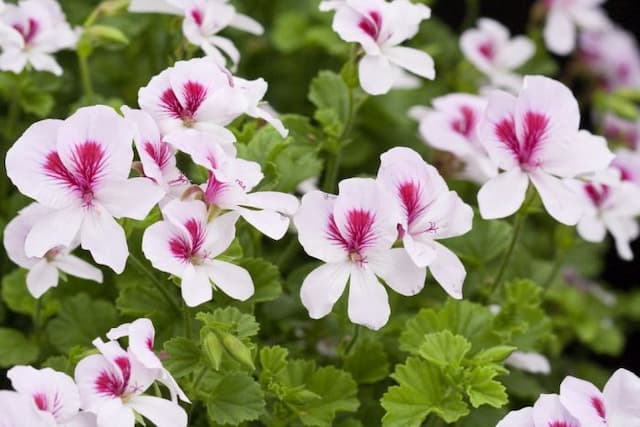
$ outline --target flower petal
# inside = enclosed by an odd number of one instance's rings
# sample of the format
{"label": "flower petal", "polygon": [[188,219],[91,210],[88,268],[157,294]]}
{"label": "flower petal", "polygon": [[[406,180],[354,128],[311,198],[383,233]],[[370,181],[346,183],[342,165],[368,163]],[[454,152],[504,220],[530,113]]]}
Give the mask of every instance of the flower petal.
{"label": "flower petal", "polygon": [[608,149],[607,142],[603,137],[593,135],[587,131],[581,131],[570,139],[560,140],[556,140],[543,146],[541,166],[549,173],[562,177],[572,178],[578,175],[601,171],[605,170],[614,159],[615,155]]}
{"label": "flower petal", "polygon": [[300,291],[300,297],[303,305],[308,310],[310,318],[318,319],[323,317],[330,313],[334,305],[343,293],[350,274],[350,264],[347,262],[324,264],[310,272],[303,281]]}
{"label": "flower petal", "polygon": [[633,373],[624,369],[618,369],[610,378],[604,388],[603,394],[607,407],[607,421],[609,426],[621,426],[625,425],[634,426],[640,426],[640,405],[638,399],[640,395],[640,379]]}
{"label": "flower petal", "polygon": [[142,240],[142,250],[146,258],[150,261],[154,268],[181,278],[186,266],[183,260],[175,255],[171,250],[170,242],[175,238],[181,237],[181,233],[167,221],[161,221],[152,225],[145,230]]}
{"label": "flower petal", "polygon": [[97,425],[101,427],[135,427],[135,415],[132,408],[123,404],[120,399],[114,399],[106,402],[99,409],[97,416]]}
{"label": "flower petal", "polygon": [[30,269],[27,275],[26,282],[28,290],[35,298],[39,298],[49,289],[58,286],[58,271],[55,266],[54,266],[45,259],[42,259]]}
{"label": "flower petal", "polygon": [[102,283],[103,279],[102,271],[85,261],[73,255],[61,255],[56,257],[53,263],[58,269],[70,275],[100,283]]}
{"label": "flower petal", "polygon": [[54,211],[47,216],[37,221],[27,236],[25,243],[25,254],[30,257],[42,257],[51,249],[61,246],[66,248],[70,248],[78,237],[85,215],[84,209],[73,206],[65,209]]}
{"label": "flower petal", "polygon": [[562,382],[560,388],[560,400],[568,412],[578,419],[584,427],[607,425],[606,415],[608,412],[606,406],[606,402],[603,395],[592,383],[571,376],[567,376]]}
{"label": "flower petal", "polygon": [[584,214],[578,223],[577,228],[578,234],[585,240],[591,242],[602,242],[606,236],[606,229],[602,220],[596,214]]}
{"label": "flower petal", "polygon": [[558,395],[553,394],[542,394],[536,402],[533,409],[533,418],[536,426],[547,426],[560,425],[579,426],[578,420],[568,411],[566,405],[563,406],[564,400],[561,401],[562,397],[559,398]]}
{"label": "flower petal", "polygon": [[390,91],[394,83],[393,78],[394,74],[391,62],[384,56],[365,55],[359,62],[359,77],[361,86],[364,91],[372,95],[380,95],[385,94]]}
{"label": "flower petal", "polygon": [[239,213],[245,220],[259,231],[272,239],[277,240],[281,239],[286,233],[289,227],[290,221],[288,217],[278,212],[267,210],[256,210],[238,207],[234,210]]}
{"label": "flower petal", "polygon": [[185,410],[176,403],[158,397],[150,396],[136,396],[131,399],[130,404],[133,409],[144,417],[153,422],[156,427],[186,427],[188,420]]}
{"label": "flower petal", "polygon": [[540,170],[535,170],[529,174],[531,180],[541,198],[543,204],[548,213],[555,219],[563,224],[572,226],[577,224],[583,213],[585,208],[583,200],[562,181]]}
{"label": "flower petal", "polygon": [[426,267],[436,258],[436,252],[432,245],[413,238],[409,233],[406,233],[402,239],[404,248],[409,256],[416,266],[421,267]]}
{"label": "flower petal", "polygon": [[149,178],[133,178],[126,180],[108,184],[101,188],[98,200],[106,209],[110,214],[117,218],[130,218],[138,220],[145,219],[153,207],[163,198],[164,194],[163,189],[155,184]]}
{"label": "flower petal", "polygon": [[545,42],[550,51],[558,55],[566,55],[570,53],[574,50],[576,42],[576,28],[570,17],[566,13],[557,11],[551,11],[548,15],[543,34]]}
{"label": "flower petal", "polygon": [[362,325],[373,330],[378,330],[384,326],[388,321],[390,314],[390,309],[387,292],[374,274],[369,268],[356,265],[351,265],[348,305],[348,315],[350,320],[354,323]]}
{"label": "flower petal", "polygon": [[426,276],[426,269],[423,267],[418,267],[407,254],[405,250],[400,248],[396,248],[386,251],[381,251],[380,253],[370,254],[367,257],[368,265],[375,274],[377,276],[384,280],[386,284],[396,292],[405,296],[412,296],[417,294],[424,288]]}
{"label": "flower petal", "polygon": [[82,248],[91,252],[94,259],[98,264],[105,265],[111,268],[118,274],[123,273],[127,258],[129,254],[126,237],[123,229],[104,208],[98,206],[92,210],[88,211],[84,219],[80,235]]}
{"label": "flower petal", "polygon": [[514,168],[491,179],[483,185],[478,194],[478,203],[481,215],[483,219],[492,219],[508,217],[517,211],[524,201],[529,180],[527,175],[523,171],[518,168]]}
{"label": "flower petal", "polygon": [[194,307],[209,301],[213,298],[213,290],[206,270],[202,268],[196,268],[192,265],[189,264],[185,269],[182,276],[181,287],[182,296],[187,306]]}
{"label": "flower petal", "polygon": [[533,419],[533,408],[529,407],[525,408],[511,412],[500,421],[495,427],[535,427]]}
{"label": "flower petal", "polygon": [[246,269],[227,262],[216,260],[212,260],[205,265],[206,271],[210,279],[216,287],[220,289],[227,295],[236,300],[245,301],[251,297],[254,293],[254,285],[251,277]]}
{"label": "flower petal", "polygon": [[466,269],[456,254],[441,244],[434,242],[434,245],[437,255],[433,262],[429,265],[429,269],[434,278],[447,293],[453,298],[458,299],[462,299],[462,290],[464,281],[466,277]]}
{"label": "flower petal", "polygon": [[384,54],[390,62],[410,72],[426,79],[433,80],[436,74],[434,59],[427,53],[417,49],[399,46],[384,49]]}

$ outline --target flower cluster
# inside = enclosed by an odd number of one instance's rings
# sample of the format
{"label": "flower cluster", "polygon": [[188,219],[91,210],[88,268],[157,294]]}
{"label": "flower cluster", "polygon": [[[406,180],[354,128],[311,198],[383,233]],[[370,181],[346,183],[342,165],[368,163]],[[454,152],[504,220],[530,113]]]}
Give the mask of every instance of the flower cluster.
{"label": "flower cluster", "polygon": [[[321,318],[329,313],[349,282],[348,314],[352,322],[377,330],[387,323],[390,313],[387,293],[379,279],[401,295],[411,296],[420,292],[424,285],[427,267],[442,287],[454,298],[462,298],[462,287],[466,273],[465,268],[455,254],[436,240],[462,235],[470,230],[473,214],[472,209],[462,201],[456,193],[449,190],[445,182],[434,167],[428,164],[413,150],[397,147],[382,155],[377,179],[354,178],[341,181],[337,197],[315,190],[304,195],[299,212],[293,217],[300,241],[307,253],[325,263],[310,273],[301,285],[301,299],[312,318]],[[403,248],[394,247],[397,241],[402,241]]]}
{"label": "flower cluster", "polygon": [[559,426],[578,427],[587,426],[628,427],[640,425],[638,391],[640,391],[640,378],[628,370],[619,369],[611,377],[605,386],[602,392],[589,382],[573,377],[566,377],[561,385],[559,394],[542,394],[533,406],[512,412],[498,423],[496,427],[536,427]]}
{"label": "flower cluster", "polygon": [[[16,366],[10,369],[7,375],[15,391],[0,391],[0,415],[3,426],[55,427],[133,427],[138,416],[144,417],[159,427],[187,427],[187,414],[179,404],[178,399],[189,402],[186,396],[166,369],[154,351],[155,330],[149,319],[139,319],[131,323],[123,325],[110,331],[107,336],[112,340],[105,343],[99,337],[93,342],[99,353],[87,356],[78,363],[75,370],[75,380],[63,373],[47,368],[38,370],[28,366]],[[165,385],[171,396],[171,400],[143,394],[156,382]],[[127,336],[129,344],[125,351],[117,340]]]}

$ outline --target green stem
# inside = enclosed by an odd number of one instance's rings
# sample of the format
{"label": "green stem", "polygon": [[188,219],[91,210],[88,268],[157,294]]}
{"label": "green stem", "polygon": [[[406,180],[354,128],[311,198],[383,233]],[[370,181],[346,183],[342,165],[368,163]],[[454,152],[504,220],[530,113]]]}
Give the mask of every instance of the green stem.
{"label": "green stem", "polygon": [[81,78],[82,83],[83,91],[86,97],[91,99],[94,95],[93,85],[91,79],[90,70],[88,62],[89,57],[85,55],[78,55],[79,66],[79,70]]}
{"label": "green stem", "polygon": [[184,336],[189,339],[191,339],[192,335],[192,318],[190,310],[186,303],[183,303],[182,310],[183,315],[184,331]]}
{"label": "green stem", "polygon": [[549,274],[545,280],[542,285],[543,289],[543,295],[547,292],[553,283],[557,276],[564,263],[566,255],[565,253],[557,253],[554,258],[554,262],[551,270]]}
{"label": "green stem", "polygon": [[166,283],[164,283],[157,278],[153,272],[146,268],[144,264],[137,256],[130,252],[130,258],[135,265],[138,270],[149,277],[156,288],[162,295],[165,300],[169,303],[176,312],[180,312],[181,308],[166,288]]}
{"label": "green stem", "polygon": [[289,241],[287,245],[278,258],[277,263],[279,269],[282,273],[290,263],[292,259],[294,259],[299,252],[300,248],[300,245],[296,236],[292,236]]}
{"label": "green stem", "polygon": [[345,350],[345,356],[349,355],[351,350],[353,349],[360,335],[360,331],[361,327],[358,324],[354,325],[354,331],[353,336],[351,340]]}
{"label": "green stem", "polygon": [[480,9],[479,0],[466,0],[466,12],[465,17],[463,23],[463,30],[470,28],[474,24],[478,17]]}

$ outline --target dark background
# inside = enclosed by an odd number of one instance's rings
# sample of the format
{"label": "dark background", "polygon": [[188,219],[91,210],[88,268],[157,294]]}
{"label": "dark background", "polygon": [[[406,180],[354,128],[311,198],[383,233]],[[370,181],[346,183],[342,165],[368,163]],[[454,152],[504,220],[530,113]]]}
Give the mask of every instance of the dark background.
{"label": "dark background", "polygon": [[[529,10],[535,2],[531,0],[481,0],[480,5],[479,16],[494,18],[507,26],[513,34],[526,34],[526,28],[529,17]],[[613,247],[607,255],[606,268],[602,276],[603,281],[618,289],[625,290],[640,285],[640,238],[633,245],[635,261],[625,262],[619,259]],[[612,20],[635,35],[637,40],[640,35],[640,0],[608,0],[605,6]],[[624,354],[619,358],[604,358],[593,355],[604,364],[614,368],[622,366],[632,369],[636,373],[640,372],[640,327],[636,332],[627,337],[627,347]],[[437,2],[433,8],[434,15],[440,17],[455,28],[460,28],[463,24],[465,12],[468,2],[464,0],[446,0]]]}

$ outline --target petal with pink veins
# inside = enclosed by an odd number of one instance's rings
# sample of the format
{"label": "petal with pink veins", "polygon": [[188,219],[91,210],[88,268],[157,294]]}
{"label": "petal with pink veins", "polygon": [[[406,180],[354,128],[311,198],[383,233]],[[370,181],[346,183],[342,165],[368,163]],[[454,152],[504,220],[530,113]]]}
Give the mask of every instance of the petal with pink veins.
{"label": "petal with pink veins", "polygon": [[618,369],[609,379],[603,390],[603,394],[607,407],[607,420],[609,427],[636,427],[640,426],[640,404],[639,400],[640,392],[640,379],[633,373],[625,369]]}
{"label": "petal with pink veins", "polygon": [[535,403],[533,409],[533,419],[536,426],[549,426],[572,427],[591,427],[581,423],[568,411],[568,407],[563,406],[564,401],[561,402],[561,397],[554,394],[542,394]]}
{"label": "petal with pink veins", "polygon": [[145,318],[141,318],[136,320],[130,324],[128,333],[129,337],[129,346],[130,350],[134,355],[146,368],[153,369],[158,369],[162,368],[162,363],[155,353],[154,350],[155,330],[151,321]]}
{"label": "petal with pink veins", "polygon": [[592,383],[571,376],[567,376],[562,382],[560,388],[560,400],[565,409],[580,421],[580,425],[584,427],[599,427],[607,425],[607,418],[608,410],[604,396]]}
{"label": "petal with pink veins", "polygon": [[142,250],[146,258],[150,261],[154,268],[173,275],[177,277],[181,277],[186,267],[184,260],[175,254],[171,249],[171,243],[174,239],[182,237],[181,232],[166,221],[160,221],[148,227],[143,234],[142,243]]}

